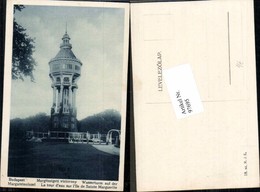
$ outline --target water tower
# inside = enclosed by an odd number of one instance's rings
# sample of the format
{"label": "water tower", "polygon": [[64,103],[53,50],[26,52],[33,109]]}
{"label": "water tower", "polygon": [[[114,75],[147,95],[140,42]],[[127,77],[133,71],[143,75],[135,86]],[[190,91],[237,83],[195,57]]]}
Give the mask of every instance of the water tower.
{"label": "water tower", "polygon": [[77,82],[80,76],[81,72],[81,68],[82,64],[80,60],[76,58],[76,57],[72,51],[72,46],[70,43],[70,38],[66,30],[66,32],[62,38],[62,42],[60,46],[60,50],[54,58],[50,60],[49,64],[50,70],[49,75],[52,81],[52,85],[51,86],[53,90],[53,103],[51,109],[51,124],[50,131],[74,132],[78,131],[77,126],[77,118],[76,100]]}

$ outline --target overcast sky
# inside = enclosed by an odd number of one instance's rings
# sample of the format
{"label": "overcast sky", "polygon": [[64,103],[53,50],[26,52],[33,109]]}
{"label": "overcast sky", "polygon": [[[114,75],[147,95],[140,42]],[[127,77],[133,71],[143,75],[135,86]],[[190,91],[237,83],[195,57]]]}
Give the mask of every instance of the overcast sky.
{"label": "overcast sky", "polygon": [[35,45],[36,49],[33,55],[37,63],[36,70],[34,71],[35,83],[30,82],[30,78],[24,81],[12,81],[11,112],[11,119],[17,117],[24,118],[42,112],[46,112],[49,116],[52,103],[52,95],[51,80],[49,77],[49,67],[48,62],[58,53],[60,45],[62,41],[61,39],[65,32],[66,21],[68,34],[71,38],[72,50],[77,58],[83,63],[81,71],[81,76],[78,81],[77,100],[77,109],[78,113],[77,117],[79,120],[88,116],[102,111],[108,109],[115,109],[120,111],[121,105],[121,94],[123,51],[124,25],[124,9],[116,8],[99,8],[65,7],[43,6],[36,6],[28,5],[20,12],[16,10],[15,17],[17,22],[27,29],[27,33],[30,37],[35,38]]}

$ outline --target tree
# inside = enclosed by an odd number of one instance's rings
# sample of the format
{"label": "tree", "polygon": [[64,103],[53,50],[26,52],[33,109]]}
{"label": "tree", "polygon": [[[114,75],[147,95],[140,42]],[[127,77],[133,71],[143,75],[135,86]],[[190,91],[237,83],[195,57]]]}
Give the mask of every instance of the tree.
{"label": "tree", "polygon": [[82,132],[96,133],[98,132],[102,134],[106,134],[110,129],[119,129],[120,131],[121,125],[121,116],[119,112],[115,110],[111,109],[108,109],[104,111],[94,115],[86,117],[86,118],[81,120],[80,122],[79,131]]}
{"label": "tree", "polygon": [[[13,45],[12,66],[12,79],[19,79],[24,80],[25,77],[30,77],[31,81],[34,81],[33,71],[35,70],[36,62],[32,55],[35,50],[34,41],[34,39],[30,38],[26,32],[26,29],[24,28],[16,22],[15,18],[14,17],[13,26]],[[25,8],[23,5],[15,5],[14,8],[14,14],[15,12],[16,11],[23,11],[21,10]]]}

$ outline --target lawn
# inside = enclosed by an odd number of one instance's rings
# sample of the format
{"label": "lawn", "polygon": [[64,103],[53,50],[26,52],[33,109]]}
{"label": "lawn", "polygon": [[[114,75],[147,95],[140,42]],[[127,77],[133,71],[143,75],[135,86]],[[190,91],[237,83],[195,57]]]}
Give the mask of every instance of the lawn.
{"label": "lawn", "polygon": [[79,144],[57,143],[44,142],[40,143],[28,142],[16,142],[14,143],[10,143],[9,151],[9,155],[8,176],[13,177],[25,177],[48,178],[74,179],[97,180],[118,180],[119,156],[113,155],[100,151],[88,144]]}

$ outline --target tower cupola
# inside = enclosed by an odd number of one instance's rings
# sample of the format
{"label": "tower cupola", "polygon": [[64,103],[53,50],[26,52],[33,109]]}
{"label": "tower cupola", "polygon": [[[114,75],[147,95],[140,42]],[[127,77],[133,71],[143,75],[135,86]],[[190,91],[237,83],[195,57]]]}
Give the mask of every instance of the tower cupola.
{"label": "tower cupola", "polygon": [[60,48],[66,48],[71,49],[72,47],[72,46],[69,41],[70,41],[70,38],[68,34],[67,35],[67,30],[66,32],[63,36],[62,41],[63,39],[62,45],[61,43]]}

